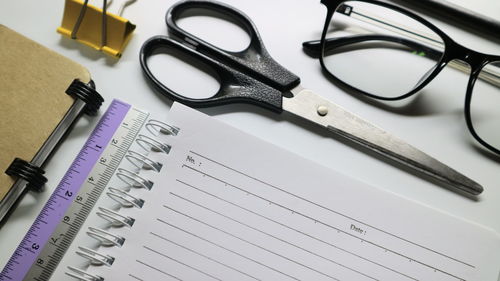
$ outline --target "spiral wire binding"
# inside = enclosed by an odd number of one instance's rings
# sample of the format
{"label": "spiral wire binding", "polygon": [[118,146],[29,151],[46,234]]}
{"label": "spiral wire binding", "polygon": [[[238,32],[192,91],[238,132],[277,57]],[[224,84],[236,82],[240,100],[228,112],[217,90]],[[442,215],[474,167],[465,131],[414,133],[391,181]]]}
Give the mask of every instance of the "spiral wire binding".
{"label": "spiral wire binding", "polygon": [[90,274],[83,270],[70,266],[68,266],[69,272],[67,270],[66,274],[77,279],[85,281],[104,281],[104,278],[100,276]]}
{"label": "spiral wire binding", "polygon": [[125,238],[121,236],[113,234],[107,231],[103,230],[99,228],[91,227],[89,227],[87,233],[89,236],[99,241],[104,246],[116,246],[120,247],[124,244],[125,240]]}
{"label": "spiral wire binding", "polygon": [[[145,202],[144,200],[135,196],[124,190],[109,186],[106,195],[118,203],[121,208],[134,208],[141,209]],[[96,227],[89,227],[86,233],[89,236],[99,241],[100,246],[111,247],[120,247],[125,243],[126,238]],[[109,222],[112,227],[125,227],[132,228],[136,219],[123,215],[116,211],[103,207],[98,207],[96,215]],[[135,173],[123,168],[118,168],[116,176],[130,188],[134,187],[144,189],[148,191],[154,186],[153,182],[140,176],[139,173]],[[159,173],[163,165],[159,162],[153,160],[146,155],[130,150],[129,149],[124,157],[140,170],[151,170]],[[76,254],[88,260],[90,265],[99,266],[104,265],[110,267],[114,264],[115,258],[109,255],[103,254],[96,250],[90,249],[86,247],[78,247]],[[155,152],[168,154],[172,147],[146,135],[140,134],[136,137],[135,142],[147,152]],[[160,134],[177,136],[180,129],[160,121],[151,119],[147,122],[145,126],[151,134],[157,136]],[[84,270],[70,266],[68,266],[68,271],[64,272],[68,275],[82,281],[104,281],[104,277],[88,273]]]}
{"label": "spiral wire binding", "polygon": [[156,135],[160,133],[168,135],[177,135],[180,130],[176,127],[167,124],[163,122],[156,120],[152,119],[146,124],[146,128],[153,134]]}
{"label": "spiral wire binding", "polygon": [[79,249],[76,253],[81,256],[89,260],[90,260],[91,264],[94,265],[102,265],[111,266],[115,260],[114,257],[107,255],[102,254],[94,250],[84,247],[78,247]]}
{"label": "spiral wire binding", "polygon": [[148,190],[151,190],[153,186],[153,182],[149,180],[147,180],[140,176],[136,173],[134,173],[126,169],[120,168],[119,168],[117,173],[116,174],[117,177],[121,179],[124,183],[128,184],[133,187],[142,187]]}
{"label": "spiral wire binding", "polygon": [[171,146],[166,144],[164,144],[150,137],[145,135],[139,134],[136,139],[136,143],[140,146],[146,151],[163,152],[168,154],[170,152]]}
{"label": "spiral wire binding", "polygon": [[109,191],[107,193],[108,196],[112,199],[119,203],[122,207],[135,207],[141,209],[144,204],[144,200],[131,195],[129,193],[113,187],[109,187]]}
{"label": "spiral wire binding", "polygon": [[151,159],[144,155],[131,150],[129,150],[125,156],[125,158],[131,162],[132,164],[141,169],[152,169],[158,172],[161,170],[162,164],[156,161],[151,160]]}
{"label": "spiral wire binding", "polygon": [[125,216],[118,213],[109,209],[102,207],[98,207],[99,211],[95,213],[102,218],[108,221],[113,225],[119,227],[123,226],[132,227],[135,221],[135,219],[128,216]]}

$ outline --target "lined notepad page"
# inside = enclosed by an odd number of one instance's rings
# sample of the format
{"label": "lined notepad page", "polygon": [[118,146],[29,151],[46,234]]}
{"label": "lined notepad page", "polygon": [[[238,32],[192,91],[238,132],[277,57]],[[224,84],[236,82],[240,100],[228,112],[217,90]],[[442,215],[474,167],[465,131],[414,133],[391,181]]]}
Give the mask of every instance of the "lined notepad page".
{"label": "lined notepad page", "polygon": [[146,203],[141,210],[123,210],[125,214],[137,218],[133,228],[119,230],[126,240],[121,248],[102,248],[101,252],[117,257],[112,267],[99,266],[88,269],[108,280],[366,280],[446,280],[497,281],[500,265],[500,242],[498,234],[359,182],[262,141],[179,104],[175,104],[170,112],[171,122],[180,128],[179,136],[167,139],[173,150],[160,161],[165,163],[160,173],[148,172],[143,176],[155,182],[152,190],[139,193]]}

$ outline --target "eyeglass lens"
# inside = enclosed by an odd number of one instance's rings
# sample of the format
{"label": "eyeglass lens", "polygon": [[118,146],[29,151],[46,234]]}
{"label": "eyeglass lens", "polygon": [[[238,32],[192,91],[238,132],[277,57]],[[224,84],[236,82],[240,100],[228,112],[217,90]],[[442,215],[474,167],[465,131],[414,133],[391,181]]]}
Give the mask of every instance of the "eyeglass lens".
{"label": "eyeglass lens", "polygon": [[[331,19],[327,26],[321,58],[324,66],[328,72],[338,79],[352,87],[376,98],[387,99],[395,99],[406,95],[426,81],[439,64],[444,54],[445,44],[443,39],[435,32],[424,24],[401,12],[375,4],[361,1],[345,1],[336,7]],[[500,150],[500,60],[488,64],[482,69],[473,87],[470,105],[470,118],[473,129],[479,138],[497,150]],[[468,71],[468,66],[458,61],[452,61],[449,65],[461,70]]]}
{"label": "eyeglass lens", "polygon": [[492,62],[483,67],[473,88],[470,106],[470,115],[473,128],[477,135],[484,141],[497,149],[500,149],[500,65],[500,61]]}
{"label": "eyeglass lens", "polygon": [[423,82],[436,67],[444,52],[444,42],[436,33],[421,23],[406,15],[385,7],[360,1],[347,1],[339,5],[333,15],[327,29],[325,45],[322,59],[325,67],[334,76],[353,87],[369,94],[383,98],[393,98],[405,95]]}

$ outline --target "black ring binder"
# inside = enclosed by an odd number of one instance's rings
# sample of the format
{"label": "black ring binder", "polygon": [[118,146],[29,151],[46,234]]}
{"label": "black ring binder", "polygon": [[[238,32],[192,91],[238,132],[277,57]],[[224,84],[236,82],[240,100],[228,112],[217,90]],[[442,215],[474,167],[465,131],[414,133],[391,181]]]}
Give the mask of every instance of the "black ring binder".
{"label": "black ring binder", "polygon": [[24,160],[19,158],[15,158],[8,168],[7,168],[5,172],[7,175],[22,178],[29,182],[28,187],[37,191],[42,191],[43,185],[47,182],[47,178],[43,175],[45,171],[38,167]]}
{"label": "black ring binder", "polygon": [[[7,122],[0,126],[0,137],[2,144],[0,152],[0,223],[9,216],[9,212],[23,195],[28,186],[39,191],[47,180],[41,175],[43,171],[34,167],[42,168],[57,147],[64,139],[80,116],[84,113],[95,115],[103,102],[103,98],[99,95],[87,69],[73,61],[31,40],[0,24],[0,44],[2,51],[0,55],[0,69],[2,81],[0,87],[0,116],[6,120],[15,120],[19,122]],[[33,167],[15,162],[13,166],[8,167],[17,156],[30,163]],[[17,176],[16,181],[12,176]]]}
{"label": "black ring binder", "polygon": [[86,114],[92,115],[96,115],[98,110],[102,104],[104,100],[100,94],[95,90],[95,85],[92,80],[87,84],[84,83],[77,79],[75,79],[70,85],[66,91],[67,95],[73,96],[80,99],[86,103],[84,110]]}
{"label": "black ring binder", "polygon": [[[121,247],[125,242],[126,238],[100,228],[93,227],[89,227],[86,233],[89,236],[99,241],[102,246],[113,247]],[[136,219],[120,214],[118,210],[111,210],[103,207],[99,207],[95,214],[110,223],[110,226],[119,227],[127,227],[132,228]],[[124,190],[112,187],[108,187],[107,195],[120,204],[122,208],[128,208],[135,207],[139,209],[143,206],[144,200],[134,197],[128,192]],[[135,173],[119,167],[115,176],[119,178],[130,187],[141,187],[149,191],[154,183],[150,180],[139,176],[139,173]],[[99,249],[91,249],[79,246],[76,253],[90,261],[90,265],[104,265],[111,267],[114,261],[114,257],[99,252]],[[151,169],[154,171],[159,172],[163,164],[155,161],[144,155],[128,149],[126,158],[140,169]],[[135,140],[141,147],[150,152],[163,153],[168,154],[172,146],[164,144],[151,137],[139,134]],[[148,131],[152,134],[159,133],[169,135],[176,135],[180,129],[156,120],[150,119],[145,126]],[[82,280],[104,281],[103,277],[91,274],[84,270],[70,266],[68,266],[66,274],[77,279]],[[134,160],[143,164],[137,165]],[[144,143],[150,146],[148,150]],[[150,130],[155,127],[158,130]]]}

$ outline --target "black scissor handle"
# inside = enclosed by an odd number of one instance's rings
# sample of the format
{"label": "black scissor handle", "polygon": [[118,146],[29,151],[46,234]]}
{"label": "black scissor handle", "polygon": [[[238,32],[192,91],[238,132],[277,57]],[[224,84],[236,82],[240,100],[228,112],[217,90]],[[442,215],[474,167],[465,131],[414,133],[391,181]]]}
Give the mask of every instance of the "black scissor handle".
{"label": "black scissor handle", "polygon": [[[176,3],[167,11],[166,18],[166,23],[170,34],[190,44],[194,44],[197,50],[209,56],[211,56],[236,69],[283,92],[292,89],[300,83],[300,78],[283,67],[279,64],[269,55],[255,26],[247,15],[233,7],[220,2],[203,0],[187,0]],[[176,22],[185,12],[194,9],[206,10],[222,14],[234,20],[244,27],[250,36],[250,43],[247,49],[237,52],[233,52],[224,50],[205,41],[195,36],[179,27]]]}
{"label": "black scissor handle", "polygon": [[[282,110],[282,95],[281,91],[275,89],[235,70],[185,45],[165,36],[156,36],[147,40],[143,45],[140,52],[140,63],[144,73],[158,90],[164,95],[174,100],[185,104],[192,107],[206,107],[238,102],[251,103],[279,112]],[[212,97],[198,99],[187,97],[172,90],[158,80],[149,68],[147,59],[159,49],[170,49],[179,52],[191,59],[198,61],[213,69],[218,75],[220,79],[221,86],[218,92]]]}

